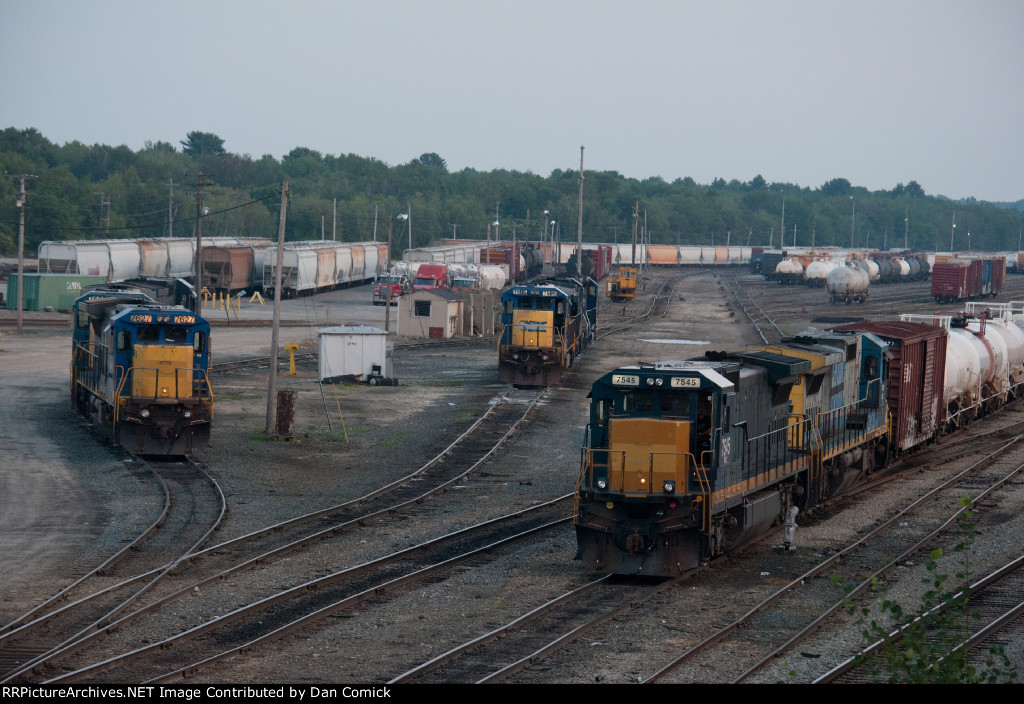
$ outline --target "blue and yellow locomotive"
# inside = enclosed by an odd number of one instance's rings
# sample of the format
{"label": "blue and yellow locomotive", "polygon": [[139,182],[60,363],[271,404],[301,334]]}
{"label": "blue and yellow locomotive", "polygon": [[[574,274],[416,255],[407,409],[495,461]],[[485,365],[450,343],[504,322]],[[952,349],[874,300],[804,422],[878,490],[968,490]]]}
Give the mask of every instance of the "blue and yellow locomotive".
{"label": "blue and yellow locomotive", "polygon": [[790,506],[807,507],[840,493],[884,462],[888,420],[886,392],[888,344],[871,334],[811,331],[777,345],[710,354],[698,360],[660,362],[616,369],[592,384],[591,418],[586,430],[574,512],[579,558],[595,572],[673,576],[755,537],[783,520]]}
{"label": "blue and yellow locomotive", "polygon": [[564,369],[568,368],[593,339],[596,332],[598,287],[593,279],[556,278],[533,284],[513,286],[502,295],[501,332],[498,352],[499,376],[502,381],[524,386],[545,386],[558,383]]}
{"label": "blue and yellow locomotive", "polygon": [[209,442],[213,402],[208,373],[210,362],[210,325],[202,318],[184,307],[159,305],[141,291],[117,287],[92,290],[77,300],[74,309],[71,385],[72,402],[78,411],[104,428],[116,442],[138,455],[185,455]]}

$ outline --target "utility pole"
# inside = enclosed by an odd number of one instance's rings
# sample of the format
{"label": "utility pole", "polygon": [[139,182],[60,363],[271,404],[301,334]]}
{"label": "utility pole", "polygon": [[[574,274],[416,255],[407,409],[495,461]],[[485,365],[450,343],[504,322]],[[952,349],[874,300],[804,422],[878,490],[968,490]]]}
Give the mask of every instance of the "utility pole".
{"label": "utility pole", "polygon": [[582,228],[583,206],[583,180],[584,182],[583,168],[584,146],[581,145],[580,171],[579,176],[579,204],[578,227],[578,237],[576,262],[577,276],[581,276],[582,266],[581,262],[582,256]]}
{"label": "utility pole", "polygon": [[[99,226],[105,229],[105,234],[108,239],[109,237],[110,203],[110,201],[107,193],[103,192],[94,192],[94,194],[100,196],[99,213]],[[104,208],[106,208],[106,217],[104,217]]]}
{"label": "utility pole", "polygon": [[274,292],[274,312],[271,349],[266,423],[265,431],[268,436],[273,432],[276,409],[277,374],[278,358],[279,332],[284,240],[285,233],[286,213],[288,201],[288,182],[286,179],[282,185],[277,252]]}
{"label": "utility pole", "polygon": [[[376,242],[377,230],[378,206],[375,205],[374,225],[373,234],[373,241]],[[389,258],[390,256],[390,248],[389,249]],[[389,245],[390,246],[390,242]]]}
{"label": "utility pole", "polygon": [[390,334],[390,314],[392,291],[391,275],[390,271],[391,263],[390,259],[391,255],[391,246],[393,218],[388,217],[388,255],[385,276],[387,281],[386,286],[385,311],[385,328],[386,336]]}
{"label": "utility pole", "polygon": [[203,275],[202,262],[202,219],[204,212],[202,202],[204,182],[203,183],[204,174],[200,171],[198,175],[197,198],[197,227],[195,268],[195,295],[194,308],[197,315],[201,313],[203,284],[202,281]]}
{"label": "utility pole", "polygon": [[332,241],[336,241],[337,217],[337,201],[336,196],[333,200],[333,213],[332,236]]}
{"label": "utility pole", "polygon": [[20,179],[20,187],[19,196],[16,202],[16,206],[19,213],[18,267],[18,285],[16,309],[17,313],[17,334],[23,334],[23,307],[25,282],[24,263],[24,242],[25,222],[26,200],[27,196],[25,186],[26,179],[37,177],[27,174],[23,174],[14,178]]}
{"label": "utility pole", "polygon": [[456,223],[450,223],[450,224],[453,228],[453,240],[457,240],[457,230],[458,224]]}
{"label": "utility pole", "polygon": [[412,202],[408,203],[407,214],[407,220],[409,240],[409,247],[410,251],[413,247],[412,242],[411,209],[411,203]]}
{"label": "utility pole", "polygon": [[780,239],[780,248],[784,249],[785,227],[784,219],[785,209],[785,192],[783,189],[782,194],[782,212],[781,216]]}
{"label": "utility pole", "polygon": [[173,190],[174,182],[173,184],[173,177],[168,184],[163,184],[169,186],[169,192],[168,221],[169,225],[168,236],[173,238],[173,219],[174,213],[173,202]]}
{"label": "utility pole", "polygon": [[904,217],[905,228],[904,249],[908,249],[908,242],[909,220],[909,208],[906,208],[905,211],[905,219]]}

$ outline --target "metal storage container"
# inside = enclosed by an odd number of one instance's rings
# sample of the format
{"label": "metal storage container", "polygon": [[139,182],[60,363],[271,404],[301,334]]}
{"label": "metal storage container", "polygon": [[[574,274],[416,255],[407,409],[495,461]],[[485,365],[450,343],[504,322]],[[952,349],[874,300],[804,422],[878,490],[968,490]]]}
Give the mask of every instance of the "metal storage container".
{"label": "metal storage container", "polygon": [[353,377],[361,381],[367,381],[374,377],[390,377],[392,373],[391,365],[393,344],[388,341],[386,331],[368,326],[337,326],[318,330],[319,342],[319,377],[321,381],[336,379],[342,377]]}
{"label": "metal storage container", "polygon": [[[40,311],[50,307],[56,310],[71,310],[86,287],[106,283],[104,276],[95,276],[75,274],[50,274],[26,273],[22,305],[23,311]],[[7,310],[16,310],[19,282],[19,277],[16,272],[10,274],[7,287],[6,306]]]}

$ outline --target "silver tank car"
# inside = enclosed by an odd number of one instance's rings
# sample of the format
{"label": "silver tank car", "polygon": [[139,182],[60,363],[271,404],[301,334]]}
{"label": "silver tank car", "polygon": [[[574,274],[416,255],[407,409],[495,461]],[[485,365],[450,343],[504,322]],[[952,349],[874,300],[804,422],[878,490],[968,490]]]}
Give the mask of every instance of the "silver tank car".
{"label": "silver tank car", "polygon": [[861,303],[868,299],[869,287],[869,276],[863,269],[848,262],[845,266],[838,267],[830,272],[826,279],[826,287],[830,295],[830,300],[832,304],[844,303],[849,304],[854,302]]}

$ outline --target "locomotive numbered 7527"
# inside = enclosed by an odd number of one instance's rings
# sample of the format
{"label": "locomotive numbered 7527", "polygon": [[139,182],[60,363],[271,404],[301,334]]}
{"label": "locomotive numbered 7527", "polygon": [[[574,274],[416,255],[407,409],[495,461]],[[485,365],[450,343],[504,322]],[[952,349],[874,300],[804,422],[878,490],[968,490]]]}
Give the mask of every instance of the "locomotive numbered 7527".
{"label": "locomotive numbered 7527", "polygon": [[137,455],[184,455],[207,444],[210,433],[212,398],[208,375],[210,359],[210,325],[202,318],[184,307],[159,305],[142,292],[114,287],[91,291],[77,300],[74,308],[73,353],[71,369],[71,401],[78,411],[105,429],[114,441]]}
{"label": "locomotive numbered 7527", "polygon": [[781,344],[707,355],[700,360],[663,362],[615,369],[593,384],[590,422],[586,429],[574,516],[579,557],[592,572],[674,576],[758,535],[780,520],[792,505],[806,507],[843,491],[886,460],[888,344],[871,333],[811,331]]}

